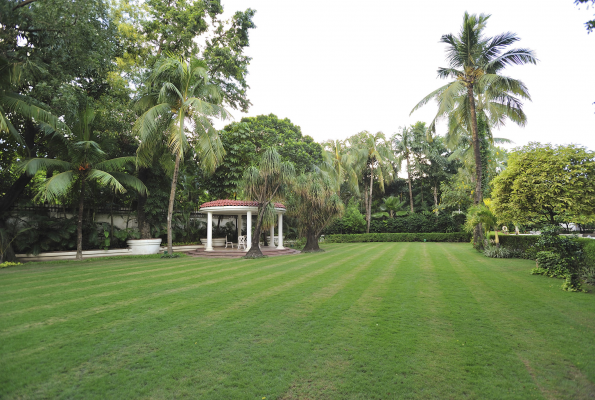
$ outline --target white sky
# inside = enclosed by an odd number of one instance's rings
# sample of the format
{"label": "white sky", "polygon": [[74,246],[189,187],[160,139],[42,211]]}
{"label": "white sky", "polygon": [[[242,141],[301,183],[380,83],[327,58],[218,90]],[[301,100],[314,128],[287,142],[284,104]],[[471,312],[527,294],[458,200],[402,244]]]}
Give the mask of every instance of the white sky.
{"label": "white sky", "polygon": [[[447,82],[436,78],[437,67],[445,67],[445,45],[438,43],[442,34],[459,32],[464,11],[492,14],[485,32],[490,36],[507,31],[515,32],[521,39],[515,47],[525,47],[534,50],[540,62],[536,65],[507,68],[503,74],[522,80],[528,87],[533,100],[524,104],[529,123],[524,129],[510,123],[494,135],[509,138],[518,146],[533,141],[561,144],[576,143],[595,149],[595,33],[588,34],[583,24],[594,17],[595,10],[575,7],[572,0],[553,0],[542,2],[515,0],[486,1],[482,0],[418,1],[381,0],[377,1],[330,0],[223,0],[226,16],[249,7],[257,11],[254,20],[257,27],[251,31],[250,46],[246,53],[253,58],[249,70],[249,98],[253,104],[246,116],[274,113],[281,118],[287,117],[318,142],[328,139],[343,139],[363,130],[391,135],[400,127],[420,120],[430,122],[438,108],[433,101],[409,117],[410,110],[426,95]],[[235,121],[245,115],[234,110]],[[439,128],[437,133],[444,133],[444,127]]]}

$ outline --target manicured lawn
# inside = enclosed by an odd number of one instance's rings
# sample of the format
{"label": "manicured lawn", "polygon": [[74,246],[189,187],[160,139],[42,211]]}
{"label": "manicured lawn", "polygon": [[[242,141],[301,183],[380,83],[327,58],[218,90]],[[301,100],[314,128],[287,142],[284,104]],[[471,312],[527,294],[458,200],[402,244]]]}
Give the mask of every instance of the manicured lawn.
{"label": "manicured lawn", "polygon": [[117,259],[79,263],[33,264],[0,270],[0,398],[185,398],[234,399],[408,399],[511,398],[578,399],[595,398],[595,295],[560,291],[561,281],[529,274],[532,261],[488,259],[473,251],[468,244],[414,243],[358,243],[325,246],[327,253],[279,257],[258,260],[150,259]]}

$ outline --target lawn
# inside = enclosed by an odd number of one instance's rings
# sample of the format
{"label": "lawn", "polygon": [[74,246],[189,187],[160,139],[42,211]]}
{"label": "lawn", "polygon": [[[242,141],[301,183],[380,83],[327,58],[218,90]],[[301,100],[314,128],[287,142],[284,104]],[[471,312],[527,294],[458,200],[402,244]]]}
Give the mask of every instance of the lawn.
{"label": "lawn", "polygon": [[0,270],[0,398],[117,398],[300,399],[458,399],[462,398],[487,399],[585,399],[595,397],[595,296],[591,293],[568,293],[559,289],[562,281],[529,274],[535,262],[484,258],[467,244],[425,243],[361,243],[326,245],[327,253],[278,257],[255,260],[209,260],[187,257],[175,259],[144,258],[32,264]]}

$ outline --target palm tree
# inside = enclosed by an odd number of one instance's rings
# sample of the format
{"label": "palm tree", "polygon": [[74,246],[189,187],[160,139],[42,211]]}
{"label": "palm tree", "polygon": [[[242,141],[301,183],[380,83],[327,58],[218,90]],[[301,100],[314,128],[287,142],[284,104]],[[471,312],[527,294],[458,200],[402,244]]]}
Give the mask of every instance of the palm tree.
{"label": "palm tree", "polygon": [[336,193],[335,189],[336,185],[333,178],[326,172],[321,171],[319,172],[312,172],[300,175],[292,187],[292,203],[290,209],[292,215],[296,217],[299,233],[307,239],[303,252],[311,252],[322,251],[319,246],[318,242],[324,228],[328,226],[333,220],[341,216],[344,210],[344,205],[340,198]]}
{"label": "palm tree", "polygon": [[221,161],[225,152],[218,134],[208,118],[215,117],[226,119],[228,114],[221,105],[222,97],[219,88],[209,83],[207,66],[205,62],[194,57],[188,62],[176,57],[170,56],[158,61],[147,83],[147,94],[138,101],[137,106],[146,110],[135,123],[134,130],[138,135],[141,142],[137,152],[141,164],[151,164],[154,151],[166,142],[175,159],[168,209],[167,220],[168,254],[172,254],[172,221],[176,187],[180,163],[191,146],[188,135],[193,135],[196,155],[203,168],[211,173]]}
{"label": "palm tree", "polygon": [[400,201],[398,197],[390,196],[384,199],[384,203],[380,207],[381,211],[387,210],[390,218],[393,219],[395,215],[403,215],[408,212],[402,210],[405,207],[406,203],[405,201]]}
{"label": "palm tree", "polygon": [[426,130],[425,123],[419,122],[408,128],[407,127],[401,128],[401,132],[396,134],[392,138],[393,146],[393,150],[397,156],[399,166],[404,161],[406,161],[407,172],[410,203],[410,211],[414,213],[414,206],[412,190],[411,169],[411,159],[415,153],[423,152],[424,148],[423,137],[426,137]]}
{"label": "palm tree", "polygon": [[[35,157],[36,134],[41,133],[52,137],[49,139],[60,139],[62,135],[56,131],[59,127],[61,132],[68,130],[58,118],[46,110],[47,106],[24,94],[22,89],[27,88],[30,84],[28,77],[45,72],[43,69],[28,61],[21,63],[11,63],[4,58],[0,56],[0,140],[6,140],[10,137],[16,142],[23,146],[27,157]],[[7,212],[34,177],[27,174],[21,174],[0,199],[0,214]],[[25,122],[21,129],[14,125],[15,117],[23,118]],[[0,219],[0,228],[5,222]]]}
{"label": "palm tree", "polygon": [[26,145],[24,139],[11,122],[10,117],[16,115],[23,117],[27,120],[31,120],[48,125],[55,130],[60,123],[58,119],[49,112],[44,109],[44,105],[25,95],[19,93],[18,87],[24,84],[24,76],[33,71],[44,71],[30,62],[20,63],[10,63],[5,59],[0,56],[0,133],[10,134],[14,140],[23,145]]}
{"label": "palm tree", "polygon": [[124,185],[130,186],[140,192],[146,192],[146,187],[138,178],[120,171],[126,165],[135,163],[137,157],[123,157],[106,160],[107,155],[93,136],[91,125],[95,117],[93,109],[89,107],[79,113],[71,130],[72,135],[66,144],[60,159],[34,158],[25,160],[18,168],[30,175],[34,175],[37,171],[49,169],[63,171],[50,177],[41,185],[39,195],[44,200],[53,201],[63,196],[78,182],[79,202],[77,229],[77,260],[82,260],[82,228],[85,192],[87,184],[91,181],[95,181],[103,186],[108,186],[120,193],[126,192]]}
{"label": "palm tree", "polygon": [[340,194],[340,187],[343,182],[347,183],[349,187],[354,193],[359,194],[358,178],[354,166],[354,160],[349,148],[346,145],[344,141],[336,140],[330,140],[323,143],[323,157],[322,170],[330,174],[334,182],[336,182],[336,190],[339,196]]}
{"label": "palm tree", "polygon": [[532,50],[522,48],[506,50],[507,47],[519,40],[516,34],[508,32],[492,37],[485,37],[483,33],[490,15],[471,15],[465,12],[463,24],[458,36],[451,34],[443,35],[440,41],[448,46],[447,51],[448,68],[438,68],[438,77],[453,80],[425,97],[413,108],[412,113],[433,98],[438,102],[438,113],[429,126],[429,134],[435,133],[436,122],[440,119],[449,116],[457,123],[465,126],[471,132],[475,166],[476,183],[474,203],[480,204],[482,197],[482,188],[480,140],[478,129],[478,110],[485,114],[487,119],[492,126],[502,125],[507,118],[522,125],[525,119],[521,99],[530,99],[526,86],[521,81],[499,75],[507,65],[520,65],[537,62]]}
{"label": "palm tree", "polygon": [[246,258],[254,258],[263,257],[259,244],[261,229],[269,227],[274,223],[274,202],[283,199],[286,192],[293,181],[295,176],[295,169],[293,163],[282,161],[280,156],[274,146],[266,149],[262,155],[259,165],[249,167],[245,172],[243,178],[243,187],[245,195],[250,199],[258,202],[258,215],[250,249],[246,255]]}
{"label": "palm tree", "polygon": [[374,177],[380,185],[380,189],[384,192],[384,184],[393,182],[395,174],[395,164],[396,160],[392,151],[390,144],[386,139],[385,135],[380,131],[373,135],[365,131],[354,136],[349,139],[355,162],[360,174],[363,174],[366,170],[370,172],[370,178],[369,185],[364,179],[364,200],[366,208],[367,229],[367,233],[369,233],[371,218],[371,211]]}

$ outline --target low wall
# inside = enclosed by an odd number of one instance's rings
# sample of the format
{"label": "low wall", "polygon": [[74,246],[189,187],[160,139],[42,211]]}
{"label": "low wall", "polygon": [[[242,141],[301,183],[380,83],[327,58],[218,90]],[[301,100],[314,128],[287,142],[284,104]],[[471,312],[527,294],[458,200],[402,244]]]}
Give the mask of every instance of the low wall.
{"label": "low wall", "polygon": [[[36,256],[31,254],[16,254],[17,261],[26,262],[53,261],[56,260],[72,260],[76,259],[76,251],[67,251],[65,252],[48,252],[40,253]],[[83,250],[83,259],[89,258],[106,257],[115,256],[132,255],[131,249],[113,249],[109,250]],[[173,246],[174,252],[179,252],[183,253],[195,250],[204,246],[202,245],[187,245],[183,246]],[[163,246],[159,249],[161,253],[168,248]]]}

